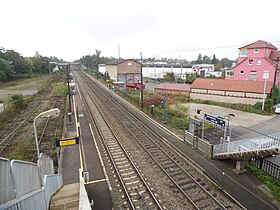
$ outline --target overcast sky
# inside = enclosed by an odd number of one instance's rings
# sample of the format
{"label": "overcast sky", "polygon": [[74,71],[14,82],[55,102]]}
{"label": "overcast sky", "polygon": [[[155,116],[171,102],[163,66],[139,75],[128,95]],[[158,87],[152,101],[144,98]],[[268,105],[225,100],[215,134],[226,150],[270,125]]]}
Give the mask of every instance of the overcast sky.
{"label": "overcast sky", "polygon": [[280,31],[279,24],[280,0],[236,0],[232,1],[224,0],[131,0],[1,0],[0,13],[1,20],[0,41],[0,46],[17,51],[24,56],[34,56],[36,51],[45,56],[56,56],[68,61],[72,61],[85,55],[95,53],[95,49],[101,50],[103,56],[109,56],[118,57],[118,43],[120,47],[120,53],[122,58],[139,58],[142,51],[144,58],[151,57],[164,57],[183,58],[194,61],[199,53],[210,56],[214,54],[220,59],[224,57],[235,59],[238,55],[238,47],[260,40],[269,41],[280,49]]}

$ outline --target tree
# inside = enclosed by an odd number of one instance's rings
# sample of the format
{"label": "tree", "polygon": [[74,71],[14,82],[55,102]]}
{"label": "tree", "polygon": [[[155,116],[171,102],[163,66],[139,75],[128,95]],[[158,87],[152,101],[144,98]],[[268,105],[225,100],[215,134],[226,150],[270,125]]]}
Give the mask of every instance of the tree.
{"label": "tree", "polygon": [[116,58],[111,57],[111,58],[101,56],[101,51],[96,49],[95,52],[96,53],[92,55],[88,55],[84,56],[78,60],[76,61],[79,62],[88,68],[94,69],[97,70],[98,68],[98,64],[104,64],[115,59]]}
{"label": "tree", "polygon": [[271,97],[273,104],[276,104],[280,102],[280,89],[275,85],[273,88],[273,95],[271,95]]}
{"label": "tree", "polygon": [[162,80],[169,82],[174,82],[175,80],[174,72],[170,72],[172,73],[166,73],[166,75],[164,75],[164,79]]}
{"label": "tree", "polygon": [[49,58],[47,57],[42,57],[41,55],[37,54],[33,57],[29,58],[27,64],[28,62],[28,67],[31,72],[36,73],[48,73],[49,71]]}
{"label": "tree", "polygon": [[203,58],[202,63],[205,64],[211,64],[211,58],[206,55],[204,55]]}
{"label": "tree", "polygon": [[185,82],[188,84],[192,84],[195,80],[195,79],[199,77],[200,76],[196,73],[191,73],[193,74],[186,74],[186,78]]}
{"label": "tree", "polygon": [[18,53],[13,50],[4,50],[4,53],[1,54],[2,58],[9,62],[11,62],[12,67],[13,66],[15,73],[16,74],[23,74],[27,72],[29,70],[25,67],[27,67],[27,65],[26,61],[23,56],[22,56]]}
{"label": "tree", "polygon": [[226,68],[231,68],[233,62],[227,58],[222,58],[219,63],[220,63],[223,69]]}
{"label": "tree", "polygon": [[202,64],[202,62],[203,62],[201,53],[199,53],[197,60],[196,59],[195,64]]}
{"label": "tree", "polygon": [[0,58],[0,80],[3,81],[11,79],[15,76],[15,72],[13,66],[7,61],[2,58]]}
{"label": "tree", "polygon": [[223,67],[221,63],[217,63],[215,66],[215,69],[216,71],[221,69]]}
{"label": "tree", "polygon": [[211,62],[211,64],[212,64],[216,65],[219,61],[216,57],[214,53],[213,58]]}

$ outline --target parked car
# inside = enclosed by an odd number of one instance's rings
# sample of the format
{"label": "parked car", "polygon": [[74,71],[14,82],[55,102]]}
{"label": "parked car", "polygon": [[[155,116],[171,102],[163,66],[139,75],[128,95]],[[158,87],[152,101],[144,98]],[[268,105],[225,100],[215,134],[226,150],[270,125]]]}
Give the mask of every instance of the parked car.
{"label": "parked car", "polygon": [[276,115],[277,114],[280,114],[280,103],[279,103],[274,106],[275,110]]}

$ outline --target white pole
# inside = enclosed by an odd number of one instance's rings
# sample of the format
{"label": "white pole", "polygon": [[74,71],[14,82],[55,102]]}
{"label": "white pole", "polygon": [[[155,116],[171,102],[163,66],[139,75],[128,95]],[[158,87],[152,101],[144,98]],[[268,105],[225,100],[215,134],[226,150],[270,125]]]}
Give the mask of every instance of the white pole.
{"label": "white pole", "polygon": [[38,136],[37,135],[36,122],[37,118],[41,115],[37,115],[39,116],[36,116],[33,123],[34,131],[36,145],[37,153],[38,161],[39,159],[40,153],[39,149]]}
{"label": "white pole", "polygon": [[266,83],[267,79],[265,79],[264,82],[264,90],[263,94],[262,107],[262,111],[264,111],[264,107],[265,97],[266,87]]}

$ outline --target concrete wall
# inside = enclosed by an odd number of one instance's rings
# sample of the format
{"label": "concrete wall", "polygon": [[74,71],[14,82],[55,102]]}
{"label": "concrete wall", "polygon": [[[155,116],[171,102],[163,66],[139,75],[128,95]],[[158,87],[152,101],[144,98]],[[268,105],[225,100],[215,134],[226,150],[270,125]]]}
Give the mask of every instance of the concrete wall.
{"label": "concrete wall", "polygon": [[208,90],[208,94],[222,95],[225,95],[225,91],[223,90]]}
{"label": "concrete wall", "polygon": [[207,90],[203,89],[191,89],[191,92],[198,93],[207,93]]}
{"label": "concrete wall", "polygon": [[108,73],[111,80],[117,81],[117,66],[113,65],[106,65],[106,70]]}
{"label": "concrete wall", "polygon": [[227,96],[217,95],[213,95],[203,94],[195,93],[191,92],[190,94],[190,98],[194,99],[207,100],[220,102],[229,103],[234,103],[249,104],[253,105],[258,102],[262,102],[262,99],[253,98],[235,97]]}
{"label": "concrete wall", "polygon": [[[262,99],[263,98],[263,94],[257,93],[246,93],[246,97],[255,98],[261,98]],[[267,94],[265,94],[265,98],[267,98]]]}
{"label": "concrete wall", "polygon": [[226,91],[226,95],[231,96],[245,97],[245,92],[238,92],[230,91]]}

